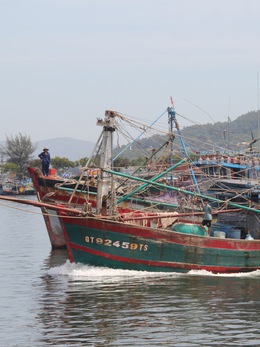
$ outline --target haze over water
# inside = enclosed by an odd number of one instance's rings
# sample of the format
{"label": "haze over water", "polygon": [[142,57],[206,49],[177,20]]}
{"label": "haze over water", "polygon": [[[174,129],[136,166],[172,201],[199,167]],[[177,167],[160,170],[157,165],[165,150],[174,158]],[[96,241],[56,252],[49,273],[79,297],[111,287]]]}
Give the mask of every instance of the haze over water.
{"label": "haze over water", "polygon": [[259,317],[260,305],[260,270],[250,274],[224,275],[214,275],[202,271],[185,274],[164,274],[95,268],[79,264],[69,264],[65,250],[52,251],[43,219],[38,208],[3,202],[0,206],[0,234],[1,238],[0,269],[1,284],[0,289],[0,345],[5,347],[84,346],[147,346],[260,346],[260,321]]}

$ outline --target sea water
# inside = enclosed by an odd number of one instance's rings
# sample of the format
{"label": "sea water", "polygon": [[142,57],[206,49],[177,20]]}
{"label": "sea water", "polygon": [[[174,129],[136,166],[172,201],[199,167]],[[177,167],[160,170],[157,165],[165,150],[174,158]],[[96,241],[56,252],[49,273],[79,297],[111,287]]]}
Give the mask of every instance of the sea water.
{"label": "sea water", "polygon": [[227,275],[214,275],[205,271],[192,271],[187,274],[154,273],[97,268],[79,264],[71,264],[67,259],[67,250],[52,251],[43,219],[38,208],[0,201],[0,234],[1,238],[0,269],[1,284],[0,289],[0,346],[10,347],[79,346],[139,346],[189,346],[260,346],[260,271],[245,274]]}

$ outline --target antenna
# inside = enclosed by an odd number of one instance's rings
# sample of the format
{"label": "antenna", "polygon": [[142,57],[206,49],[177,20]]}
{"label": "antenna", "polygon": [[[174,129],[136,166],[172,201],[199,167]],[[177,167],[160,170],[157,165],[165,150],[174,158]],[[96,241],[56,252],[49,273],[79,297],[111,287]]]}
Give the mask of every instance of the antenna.
{"label": "antenna", "polygon": [[229,124],[231,120],[230,117],[230,111],[231,99],[229,96],[228,111],[228,115],[227,130],[227,137],[226,141],[227,145],[227,150],[229,150]]}
{"label": "antenna", "polygon": [[257,135],[258,139],[260,137],[259,134],[260,136],[259,129],[260,120],[259,117],[260,119],[259,112],[259,71],[257,71]]}

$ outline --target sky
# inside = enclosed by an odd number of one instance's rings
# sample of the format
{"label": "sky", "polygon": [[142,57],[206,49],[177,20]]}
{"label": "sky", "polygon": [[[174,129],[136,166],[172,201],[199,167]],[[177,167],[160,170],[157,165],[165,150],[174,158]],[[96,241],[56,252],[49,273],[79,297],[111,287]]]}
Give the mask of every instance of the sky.
{"label": "sky", "polygon": [[96,125],[96,118],[103,118],[105,110],[109,109],[152,122],[170,106],[170,96],[174,99],[176,112],[182,115],[178,119],[180,126],[228,121],[228,117],[232,120],[250,111],[256,111],[259,107],[260,35],[260,26],[259,22],[260,0],[34,0],[0,0],[0,112],[1,116],[0,141],[20,133],[36,141],[60,137],[67,137],[96,142],[101,130]]}

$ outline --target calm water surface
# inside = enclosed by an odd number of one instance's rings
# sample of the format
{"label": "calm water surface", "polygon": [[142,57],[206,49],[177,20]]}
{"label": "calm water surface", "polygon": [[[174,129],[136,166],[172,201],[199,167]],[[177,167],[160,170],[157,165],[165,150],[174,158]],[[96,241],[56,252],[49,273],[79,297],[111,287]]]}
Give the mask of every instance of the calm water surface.
{"label": "calm water surface", "polygon": [[1,284],[0,289],[0,346],[6,347],[71,346],[147,346],[260,346],[260,271],[248,274],[221,276],[203,272],[193,272],[185,275],[167,274],[156,274],[141,272],[104,269],[72,264],[67,261],[66,250],[51,251],[46,229],[39,209],[0,201],[0,234],[1,238],[0,269]]}

